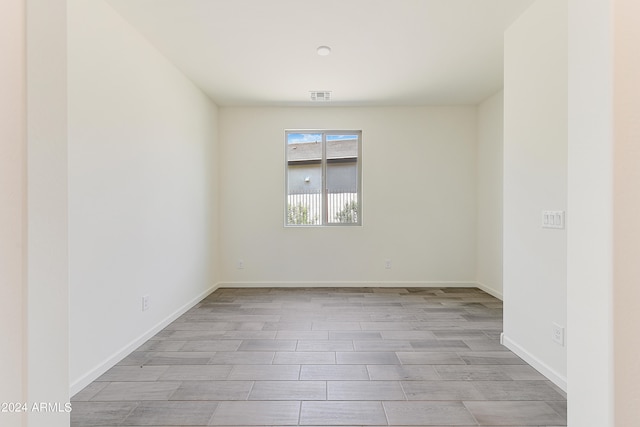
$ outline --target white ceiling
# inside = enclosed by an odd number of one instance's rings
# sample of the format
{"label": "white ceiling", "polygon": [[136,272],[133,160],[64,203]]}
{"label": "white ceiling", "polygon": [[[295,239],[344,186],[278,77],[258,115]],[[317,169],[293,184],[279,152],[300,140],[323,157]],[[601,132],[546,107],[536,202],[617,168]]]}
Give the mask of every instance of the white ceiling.
{"label": "white ceiling", "polygon": [[[503,31],[535,0],[106,0],[126,19],[219,105],[310,105],[310,90],[332,90],[332,105],[429,105],[476,104],[502,88]],[[316,47],[330,45],[333,54],[325,57],[317,55]]]}

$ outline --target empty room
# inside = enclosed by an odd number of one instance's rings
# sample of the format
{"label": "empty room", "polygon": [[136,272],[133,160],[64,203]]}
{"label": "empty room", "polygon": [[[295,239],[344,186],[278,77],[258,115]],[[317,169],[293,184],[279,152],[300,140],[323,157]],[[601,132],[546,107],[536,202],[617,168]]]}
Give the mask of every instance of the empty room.
{"label": "empty room", "polygon": [[638,169],[638,53],[640,5],[630,0],[92,0],[5,0],[0,8],[2,117],[0,256],[2,260],[0,426],[352,426],[635,427],[639,412],[638,324]]}

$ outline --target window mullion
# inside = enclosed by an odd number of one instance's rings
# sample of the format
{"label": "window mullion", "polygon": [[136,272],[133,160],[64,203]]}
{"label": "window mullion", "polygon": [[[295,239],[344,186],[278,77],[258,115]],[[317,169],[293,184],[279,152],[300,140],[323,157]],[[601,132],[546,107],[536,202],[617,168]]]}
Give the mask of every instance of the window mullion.
{"label": "window mullion", "polygon": [[328,196],[327,173],[327,162],[326,137],[326,133],[323,132],[322,135],[322,201],[322,225],[328,225]]}

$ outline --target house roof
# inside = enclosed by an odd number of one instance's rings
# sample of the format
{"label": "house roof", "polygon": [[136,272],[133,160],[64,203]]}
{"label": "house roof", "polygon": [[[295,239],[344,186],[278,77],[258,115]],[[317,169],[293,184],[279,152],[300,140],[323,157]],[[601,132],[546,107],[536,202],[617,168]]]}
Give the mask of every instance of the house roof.
{"label": "house roof", "polygon": [[[322,146],[320,142],[306,142],[304,143],[293,143],[287,145],[287,158],[288,162],[298,162],[317,161],[321,160],[322,154]],[[327,142],[327,160],[350,159],[356,159],[358,156],[358,140],[331,140]]]}

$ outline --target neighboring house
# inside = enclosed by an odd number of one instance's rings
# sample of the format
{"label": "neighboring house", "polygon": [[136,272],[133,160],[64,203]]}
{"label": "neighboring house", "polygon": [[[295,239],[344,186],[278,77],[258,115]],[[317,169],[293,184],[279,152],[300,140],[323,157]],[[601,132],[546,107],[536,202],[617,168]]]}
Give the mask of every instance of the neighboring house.
{"label": "neighboring house", "polygon": [[[321,159],[322,153],[322,147],[320,143],[295,143],[287,145],[288,181],[289,194],[299,194],[320,193],[322,189]],[[327,144],[327,188],[329,193],[357,193],[357,167],[358,153],[357,140],[329,140]]]}
{"label": "neighboring house", "polygon": [[[322,144],[318,142],[303,142],[287,144],[287,176],[289,224],[319,224],[322,208]],[[353,139],[327,141],[326,187],[327,191],[326,201],[329,222],[357,222],[353,215],[348,213],[357,209],[358,203],[357,193],[358,181],[358,141]],[[292,209],[297,209],[293,215],[298,217],[296,220],[291,218]],[[304,219],[299,217],[304,214]]]}

